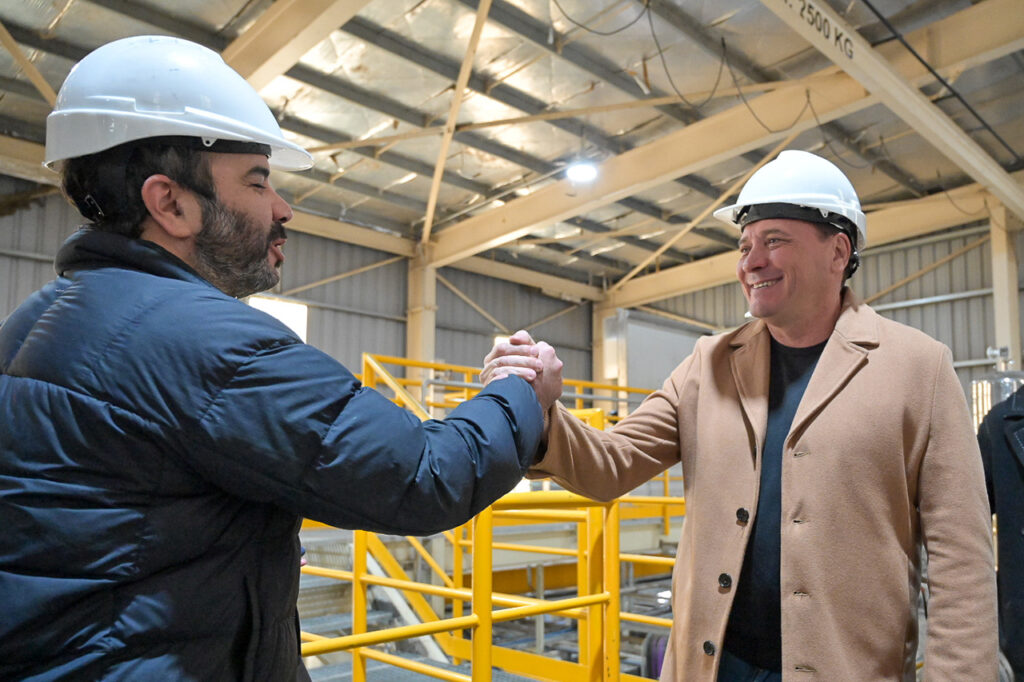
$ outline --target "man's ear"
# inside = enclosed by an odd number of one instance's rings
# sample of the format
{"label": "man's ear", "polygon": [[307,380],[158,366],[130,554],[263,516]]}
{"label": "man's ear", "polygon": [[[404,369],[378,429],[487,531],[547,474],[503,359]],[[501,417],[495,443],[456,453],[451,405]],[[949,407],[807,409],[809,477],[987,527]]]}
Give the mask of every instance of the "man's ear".
{"label": "man's ear", "polygon": [[834,240],[834,263],[837,263],[839,271],[844,271],[851,255],[852,251],[852,244],[848,235],[844,232],[839,232],[838,238]]}
{"label": "man's ear", "polygon": [[192,193],[164,174],[154,174],[145,180],[141,189],[141,197],[149,213],[148,220],[173,239],[188,239],[198,232],[201,222],[200,208]]}

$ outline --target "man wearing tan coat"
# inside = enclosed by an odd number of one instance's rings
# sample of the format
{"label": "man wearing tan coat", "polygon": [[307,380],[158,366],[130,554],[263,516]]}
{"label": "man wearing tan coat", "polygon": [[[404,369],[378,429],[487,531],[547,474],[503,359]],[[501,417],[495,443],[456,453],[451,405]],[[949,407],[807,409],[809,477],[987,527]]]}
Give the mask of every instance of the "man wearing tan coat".
{"label": "man wearing tan coat", "polygon": [[[687,509],[673,577],[674,622],[661,678],[678,682],[914,680],[922,543],[928,555],[929,593],[925,675],[928,680],[983,682],[996,680],[997,624],[990,523],[982,469],[966,403],[947,348],[920,332],[878,316],[843,284],[860,262],[856,249],[863,245],[865,220],[852,185],[833,164],[806,152],[785,152],[750,178],[736,204],[715,214],[741,229],[737,274],[755,320],[731,332],[703,338],[658,391],[608,433],[589,428],[556,403],[547,413],[546,451],[530,474],[551,477],[570,490],[599,499],[616,498],[681,460]],[[552,349],[520,332],[488,354],[483,377],[488,381],[514,373],[538,383],[560,383],[560,364]]]}

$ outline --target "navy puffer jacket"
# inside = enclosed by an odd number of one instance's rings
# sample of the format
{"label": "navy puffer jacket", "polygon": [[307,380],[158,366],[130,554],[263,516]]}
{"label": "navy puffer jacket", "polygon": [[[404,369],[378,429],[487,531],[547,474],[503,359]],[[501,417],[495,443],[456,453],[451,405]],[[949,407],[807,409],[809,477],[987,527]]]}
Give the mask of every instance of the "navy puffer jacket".
{"label": "navy puffer jacket", "polygon": [[513,486],[536,454],[543,418],[532,389],[519,378],[497,381],[442,421],[421,422],[374,391],[363,388],[341,364],[302,342],[279,321],[218,291],[179,260],[154,244],[82,229],[65,244],[57,258],[58,279],[34,294],[0,327],[0,680],[305,680],[299,656],[296,608],[299,556],[297,530],[302,516],[339,526],[400,534],[429,534],[463,523]]}

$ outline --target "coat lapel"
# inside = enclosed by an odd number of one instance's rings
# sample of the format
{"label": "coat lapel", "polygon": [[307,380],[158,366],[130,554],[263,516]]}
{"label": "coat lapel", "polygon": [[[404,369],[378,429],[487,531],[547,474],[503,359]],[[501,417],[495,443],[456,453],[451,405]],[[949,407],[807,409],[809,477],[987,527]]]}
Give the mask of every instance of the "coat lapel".
{"label": "coat lapel", "polygon": [[764,323],[759,320],[740,328],[730,345],[735,349],[730,358],[731,369],[739,397],[742,410],[755,436],[756,444],[755,459],[762,450],[767,424],[770,361],[770,336]]}
{"label": "coat lapel", "polygon": [[834,330],[820,357],[796,412],[790,431],[791,435],[800,432],[808,421],[814,417],[848,382],[868,361],[868,349],[878,346],[877,314],[847,290],[843,300],[843,308]]}

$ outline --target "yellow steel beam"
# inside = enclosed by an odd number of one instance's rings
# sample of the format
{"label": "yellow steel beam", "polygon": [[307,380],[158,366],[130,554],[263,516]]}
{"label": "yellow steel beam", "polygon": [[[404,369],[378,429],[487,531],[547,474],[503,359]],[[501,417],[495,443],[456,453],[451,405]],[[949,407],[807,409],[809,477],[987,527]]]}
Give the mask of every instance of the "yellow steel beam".
{"label": "yellow steel beam", "polygon": [[462,270],[538,288],[548,296],[574,301],[583,300],[597,301],[603,299],[604,293],[600,288],[571,280],[535,272],[526,268],[502,263],[478,256],[452,263],[450,267]]}
{"label": "yellow steel beam", "polygon": [[628,283],[620,290],[609,295],[602,304],[602,308],[628,308],[650,303],[658,300],[736,281],[736,267],[738,256],[737,251],[730,251],[689,263],[662,270],[657,273],[638,278]]}
{"label": "yellow steel beam", "polygon": [[42,184],[59,186],[60,178],[58,174],[46,168],[42,165],[44,158],[44,149],[43,145],[7,136],[0,135],[0,173]]}
{"label": "yellow steel beam", "polygon": [[[798,3],[785,0],[761,0],[763,4],[806,40],[859,82],[925,139],[977,181],[985,186],[1011,210],[1019,216],[1024,217],[1024,191],[984,149],[947,115],[928,99],[918,88],[913,86],[846,21],[826,3]],[[1017,13],[1022,15],[1021,8],[1018,2]]]}
{"label": "yellow steel beam", "polygon": [[984,235],[978,239],[971,242],[943,257],[936,260],[924,267],[877,292],[865,297],[863,301],[869,305],[909,283],[914,281],[966,253],[990,241],[990,235]]}
{"label": "yellow steel beam", "polygon": [[24,54],[5,26],[0,21],[0,42],[7,50],[31,82],[51,107],[55,106],[57,94],[45,79],[34,64]]}
{"label": "yellow steel beam", "polygon": [[[417,253],[408,263],[407,273],[405,354],[412,359],[423,361],[433,361],[436,356],[437,283],[438,277],[437,268],[433,267],[424,253],[425,249],[422,244],[417,247]],[[421,368],[412,368],[406,373],[409,377],[419,381],[421,387],[414,389],[416,399],[425,400],[431,397],[425,382],[429,375]]]}
{"label": "yellow steel beam", "polygon": [[293,219],[286,224],[288,229],[357,245],[411,258],[415,252],[414,244],[409,240],[337,220],[295,210]]}
{"label": "yellow steel beam", "polygon": [[460,299],[502,332],[506,334],[512,334],[511,330],[468,296],[452,283],[440,274],[436,274],[436,278],[440,282]]}
{"label": "yellow steel beam", "polygon": [[554,320],[579,308],[581,304],[577,303],[574,303],[562,309],[523,326],[523,329],[530,331],[536,328]]}
{"label": "yellow steel beam", "polygon": [[440,148],[434,170],[421,239],[423,243],[429,243],[438,196],[450,145],[454,135],[459,112],[468,81],[472,73],[472,67],[480,37],[491,5],[491,0],[479,0],[474,25],[453,91],[448,117],[444,127]]}
{"label": "yellow steel beam", "polygon": [[990,255],[992,271],[994,323],[994,338],[996,347],[1006,347],[1009,351],[1009,357],[1015,369],[1021,366],[1021,347],[1018,260],[1015,231],[1020,228],[1020,221],[1014,220],[1012,215],[998,202],[993,202],[989,232],[992,242]]}
{"label": "yellow steel beam", "polygon": [[396,256],[337,274],[286,290],[281,293],[282,296],[291,296],[297,293],[326,284],[335,282],[391,264],[404,259],[404,256]]}
{"label": "yellow steel beam", "polygon": [[224,60],[243,76],[259,91],[276,77],[283,74],[298,62],[303,55],[358,13],[370,0],[276,0],[257,20],[252,26],[226,47],[222,54]]}
{"label": "yellow steel beam", "polygon": [[703,329],[711,333],[717,333],[724,330],[722,327],[689,317],[673,313],[648,306],[637,306],[637,310],[696,327]]}
{"label": "yellow steel beam", "polygon": [[[601,165],[598,179],[589,187],[572,187],[567,180],[558,181],[482,214],[467,219],[439,233],[433,258],[436,265],[445,265],[512,241],[538,228],[563,220],[771,143],[795,130],[804,130],[860,110],[878,101],[859,82],[843,72],[815,77],[813,85],[797,84],[754,98],[749,103],[763,123],[780,132],[767,134],[745,105],[739,105],[713,115],[652,142],[612,158]],[[907,35],[909,42],[939,70],[958,68],[1009,54],[1024,47],[1024,12],[1019,12],[1019,0],[988,0]],[[930,74],[900,47],[889,43],[877,49],[901,77],[916,85],[927,82]]]}

